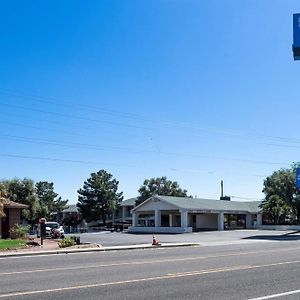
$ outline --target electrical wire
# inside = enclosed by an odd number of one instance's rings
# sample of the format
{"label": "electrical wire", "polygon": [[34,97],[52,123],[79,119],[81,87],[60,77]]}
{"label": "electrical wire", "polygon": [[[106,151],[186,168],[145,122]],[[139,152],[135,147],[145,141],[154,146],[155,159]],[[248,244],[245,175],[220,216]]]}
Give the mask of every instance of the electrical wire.
{"label": "electrical wire", "polygon": [[[184,129],[190,129],[199,130],[234,136],[236,137],[245,138],[249,139],[250,136],[256,139],[273,139],[287,142],[300,143],[300,139],[298,138],[275,136],[254,133],[250,134],[240,133],[236,132],[228,131],[212,128],[206,128],[190,122],[180,122],[172,120],[161,119],[157,118],[151,118],[137,114],[121,112],[119,111],[101,108],[94,106],[68,101],[55,97],[47,97],[38,95],[34,95],[26,94],[22,92],[18,92],[7,89],[0,88],[0,92],[4,94],[21,98],[26,98],[40,103],[53,104],[57,106],[57,104],[61,106],[76,107],[94,112],[98,112],[116,116],[121,117],[143,121],[152,122],[159,122],[162,124],[174,127],[178,127]],[[105,123],[112,125],[121,126],[127,126],[132,127],[131,125],[112,122],[105,121],[101,121],[82,117],[56,113],[39,110],[36,112],[55,114],[60,116],[73,117],[81,120]],[[134,126],[134,128],[145,129],[150,130],[150,128],[146,128],[137,126]],[[22,109],[26,109],[24,106]]]}
{"label": "electrical wire", "polygon": [[232,161],[249,163],[254,164],[277,165],[288,165],[288,162],[275,162],[259,160],[254,160],[235,158],[217,157],[195,154],[182,153],[178,152],[173,152],[155,151],[138,149],[117,147],[107,146],[92,144],[69,142],[37,138],[27,138],[19,136],[4,134],[0,134],[0,140],[13,140],[19,142],[33,143],[36,144],[49,145],[63,147],[87,149],[99,151],[120,152],[126,153],[141,154],[159,154],[169,156],[190,157],[197,158],[214,159]]}
{"label": "electrical wire", "polygon": [[[114,163],[110,163],[93,161],[75,160],[59,158],[36,156],[21,155],[15,154],[0,153],[0,157],[15,158],[30,160],[37,160],[55,162],[69,163],[95,165],[106,165],[118,167],[135,168],[141,169],[145,168],[142,166],[130,165]],[[219,171],[196,170],[170,168],[166,168],[166,170],[171,171],[178,172],[193,173],[197,172],[198,173],[203,173],[212,175],[216,173],[219,173]],[[220,172],[223,174],[234,175],[246,177],[256,177],[265,178],[266,176],[267,175],[253,174],[247,174],[231,172]],[[147,167],[147,169],[150,169],[154,167],[152,167]]]}

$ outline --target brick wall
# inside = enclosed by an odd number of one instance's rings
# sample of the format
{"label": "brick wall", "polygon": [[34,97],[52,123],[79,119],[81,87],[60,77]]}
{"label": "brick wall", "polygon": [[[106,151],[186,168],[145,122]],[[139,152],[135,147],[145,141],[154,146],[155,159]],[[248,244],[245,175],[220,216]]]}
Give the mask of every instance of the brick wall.
{"label": "brick wall", "polygon": [[[16,224],[20,224],[21,209],[17,208],[10,208],[8,209],[9,219],[9,228],[11,228]],[[0,217],[0,239],[2,235],[2,220]]]}
{"label": "brick wall", "polygon": [[14,208],[10,208],[9,211],[9,225],[10,229],[12,227],[16,224],[20,224],[20,209]]}
{"label": "brick wall", "polygon": [[9,228],[11,228],[16,224],[20,224],[20,209],[14,208],[10,208],[9,211]]}

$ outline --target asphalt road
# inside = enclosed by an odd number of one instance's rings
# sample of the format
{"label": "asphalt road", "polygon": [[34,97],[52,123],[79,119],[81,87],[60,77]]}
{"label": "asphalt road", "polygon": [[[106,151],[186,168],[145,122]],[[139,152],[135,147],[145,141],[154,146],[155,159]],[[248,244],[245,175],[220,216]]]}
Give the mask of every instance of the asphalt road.
{"label": "asphalt road", "polygon": [[[215,246],[180,248],[159,248],[148,250],[137,250],[57,255],[29,257],[7,258],[0,259],[0,299],[170,299],[300,299],[300,241],[294,240],[269,243],[255,243]],[[282,297],[264,298],[258,298],[282,293]]]}
{"label": "asphalt road", "polygon": [[[215,231],[197,232],[182,234],[157,234],[155,235],[159,242],[166,243],[176,243],[180,242],[199,243],[204,246],[220,245],[245,244],[261,242],[292,241],[300,241],[300,234],[290,231],[259,230],[237,230],[233,231]],[[111,246],[126,245],[150,243],[152,242],[152,234],[131,234],[124,232],[118,232],[102,231],[104,232],[86,233],[80,235],[82,242],[90,242],[100,244],[103,246]]]}

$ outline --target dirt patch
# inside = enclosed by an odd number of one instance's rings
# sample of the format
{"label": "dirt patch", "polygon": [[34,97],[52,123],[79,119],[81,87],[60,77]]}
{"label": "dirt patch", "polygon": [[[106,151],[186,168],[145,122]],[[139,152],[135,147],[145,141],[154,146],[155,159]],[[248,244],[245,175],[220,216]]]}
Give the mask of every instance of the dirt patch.
{"label": "dirt patch", "polygon": [[27,243],[27,247],[36,247],[41,245],[37,242],[35,241],[30,241]]}
{"label": "dirt patch", "polygon": [[44,239],[43,241],[43,245],[41,245],[41,239],[39,238],[34,238],[36,239],[31,239],[27,244],[25,248],[19,250],[22,251],[23,249],[23,251],[28,249],[29,251],[33,251],[38,250],[36,251],[45,250],[52,250],[59,249],[58,242],[58,241],[50,239]]}

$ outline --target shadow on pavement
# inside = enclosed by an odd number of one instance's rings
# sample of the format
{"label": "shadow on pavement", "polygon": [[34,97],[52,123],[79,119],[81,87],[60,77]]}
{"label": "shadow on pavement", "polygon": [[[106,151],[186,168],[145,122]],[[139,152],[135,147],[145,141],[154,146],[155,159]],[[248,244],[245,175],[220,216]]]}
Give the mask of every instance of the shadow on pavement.
{"label": "shadow on pavement", "polygon": [[294,231],[296,232],[287,233],[280,235],[259,235],[242,238],[242,239],[249,240],[265,240],[284,241],[296,241],[300,240],[300,231]]}

